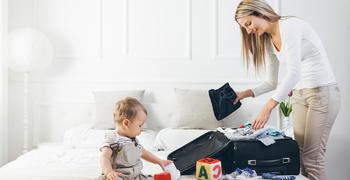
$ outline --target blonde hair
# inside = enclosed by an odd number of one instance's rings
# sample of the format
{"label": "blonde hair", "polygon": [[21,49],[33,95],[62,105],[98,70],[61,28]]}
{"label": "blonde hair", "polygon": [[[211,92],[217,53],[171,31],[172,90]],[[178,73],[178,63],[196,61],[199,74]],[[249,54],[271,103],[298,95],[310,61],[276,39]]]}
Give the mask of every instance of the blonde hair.
{"label": "blonde hair", "polygon": [[138,111],[142,110],[147,116],[147,111],[145,107],[135,98],[130,97],[126,97],[126,98],[121,100],[116,103],[114,110],[114,122],[120,124],[124,119],[128,119],[132,121],[135,117]]}
{"label": "blonde hair", "polygon": [[[240,27],[242,42],[241,57],[242,55],[243,62],[248,71],[250,60],[250,55],[252,55],[253,62],[255,70],[259,71],[260,68],[265,66],[265,56],[267,44],[271,38],[271,34],[265,33],[260,36],[254,33],[248,34],[244,27]],[[236,10],[235,17],[236,22],[237,19],[252,15],[257,16],[262,15],[266,20],[272,22],[276,22],[283,17],[279,15],[270,7],[268,3],[263,0],[242,0],[239,4]]]}

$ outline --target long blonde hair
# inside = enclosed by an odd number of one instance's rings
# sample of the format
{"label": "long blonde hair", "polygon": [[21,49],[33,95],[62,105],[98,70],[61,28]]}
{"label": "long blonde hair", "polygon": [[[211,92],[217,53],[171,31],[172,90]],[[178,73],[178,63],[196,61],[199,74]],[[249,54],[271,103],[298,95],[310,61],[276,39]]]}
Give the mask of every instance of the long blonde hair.
{"label": "long blonde hair", "polygon": [[[259,71],[260,68],[265,66],[265,57],[267,44],[271,38],[271,34],[265,33],[260,36],[254,33],[248,34],[244,27],[240,27],[241,34],[242,40],[242,46],[241,53],[244,65],[246,65],[247,70],[249,69],[250,59],[250,55],[252,55],[253,62],[255,70]],[[239,4],[236,10],[235,17],[236,22],[237,19],[252,15],[257,16],[262,15],[267,20],[271,22],[275,22],[282,18],[282,16],[278,15],[271,7],[268,3],[263,0],[242,0]]]}

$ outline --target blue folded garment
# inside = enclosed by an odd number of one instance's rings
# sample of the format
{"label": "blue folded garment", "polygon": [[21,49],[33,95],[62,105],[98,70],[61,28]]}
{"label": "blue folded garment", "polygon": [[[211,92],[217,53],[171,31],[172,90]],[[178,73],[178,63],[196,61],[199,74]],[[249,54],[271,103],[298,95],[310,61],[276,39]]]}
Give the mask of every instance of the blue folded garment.
{"label": "blue folded garment", "polygon": [[209,90],[209,94],[213,109],[215,116],[217,120],[222,120],[236,110],[241,106],[241,102],[239,101],[235,104],[233,104],[234,100],[238,97],[234,91],[230,86],[229,83],[225,83],[223,86],[218,89],[211,89]]}
{"label": "blue folded garment", "polygon": [[295,180],[296,178],[295,176],[289,175],[278,175],[271,173],[263,173],[262,176],[263,179],[267,179],[278,180]]}

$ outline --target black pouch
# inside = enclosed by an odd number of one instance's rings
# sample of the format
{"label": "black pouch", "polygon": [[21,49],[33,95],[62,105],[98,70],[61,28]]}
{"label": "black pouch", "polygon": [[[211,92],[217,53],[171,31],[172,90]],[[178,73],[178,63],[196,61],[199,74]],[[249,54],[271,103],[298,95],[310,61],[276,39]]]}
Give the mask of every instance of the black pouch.
{"label": "black pouch", "polygon": [[225,83],[223,86],[218,89],[211,89],[209,90],[209,94],[214,113],[217,120],[221,120],[229,115],[236,110],[241,106],[241,102],[239,101],[235,104],[233,104],[234,100],[238,97],[234,91],[230,86],[229,83]]}

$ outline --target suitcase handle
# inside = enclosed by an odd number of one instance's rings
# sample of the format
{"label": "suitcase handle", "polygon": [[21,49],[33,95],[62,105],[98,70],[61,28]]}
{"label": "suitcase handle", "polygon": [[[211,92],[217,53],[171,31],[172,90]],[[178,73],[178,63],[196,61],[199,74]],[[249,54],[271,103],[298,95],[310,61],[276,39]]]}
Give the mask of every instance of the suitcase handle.
{"label": "suitcase handle", "polygon": [[281,165],[286,164],[291,162],[291,159],[289,158],[279,158],[281,159],[267,160],[248,160],[248,165],[253,166],[268,166]]}

